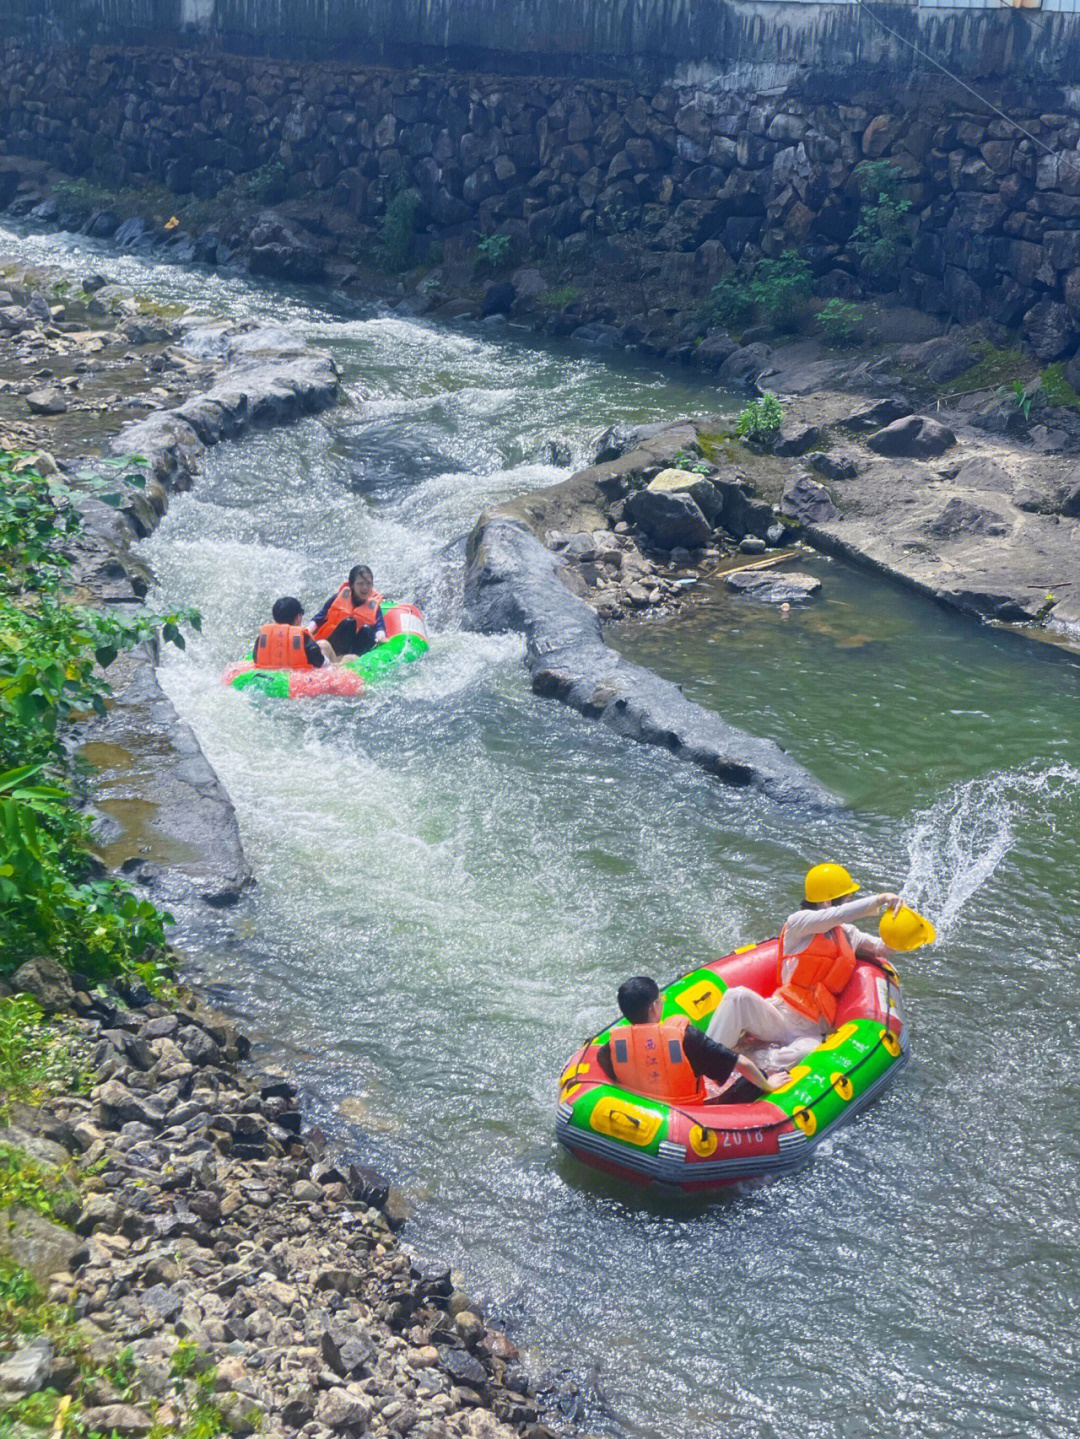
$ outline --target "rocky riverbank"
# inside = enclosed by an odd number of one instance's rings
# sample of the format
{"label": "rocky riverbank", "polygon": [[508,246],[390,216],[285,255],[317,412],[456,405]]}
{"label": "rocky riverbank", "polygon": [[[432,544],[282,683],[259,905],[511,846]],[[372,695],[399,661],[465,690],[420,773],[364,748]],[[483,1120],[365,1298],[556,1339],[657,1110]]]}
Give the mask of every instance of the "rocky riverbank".
{"label": "rocky riverbank", "polygon": [[539,1421],[535,1389],[507,1336],[492,1328],[446,1267],[409,1253],[400,1241],[403,1201],[379,1174],[332,1156],[320,1131],[306,1129],[295,1091],[285,1078],[240,1066],[250,1046],[229,1020],[187,994],[160,1003],[138,982],[97,989],[49,959],[35,959],[13,975],[12,990],[33,998],[51,1019],[35,1037],[36,1058],[49,1052],[81,1081],[39,1104],[8,1100],[0,1141],[6,1173],[32,1174],[34,1182],[10,1199],[0,1231],[0,1257],[32,1276],[49,1308],[22,1287],[15,1302],[24,1332],[5,1330],[0,1359],[0,1408],[19,1416],[59,1413],[82,1433],[121,1436],[259,1434],[265,1439],[411,1435],[418,1439],[544,1439],[552,1432]]}

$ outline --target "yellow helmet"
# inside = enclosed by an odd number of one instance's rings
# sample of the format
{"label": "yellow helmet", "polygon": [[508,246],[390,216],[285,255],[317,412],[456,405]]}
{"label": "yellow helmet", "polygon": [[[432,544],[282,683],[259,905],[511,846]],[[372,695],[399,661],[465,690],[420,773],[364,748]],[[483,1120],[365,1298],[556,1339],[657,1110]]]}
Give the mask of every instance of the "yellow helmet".
{"label": "yellow helmet", "polygon": [[827,903],[852,894],[860,888],[844,866],[834,863],[822,863],[811,868],[806,875],[804,892],[806,901],[813,903]]}
{"label": "yellow helmet", "polygon": [[906,952],[933,942],[936,938],[936,930],[932,923],[903,904],[895,916],[888,910],[882,915],[879,924],[879,933],[886,946],[895,951]]}

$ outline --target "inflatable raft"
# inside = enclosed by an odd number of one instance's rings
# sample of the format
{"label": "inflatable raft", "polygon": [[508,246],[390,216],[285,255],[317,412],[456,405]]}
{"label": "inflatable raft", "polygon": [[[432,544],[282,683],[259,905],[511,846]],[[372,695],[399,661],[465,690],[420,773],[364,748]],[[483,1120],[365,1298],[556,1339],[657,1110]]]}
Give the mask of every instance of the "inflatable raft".
{"label": "inflatable raft", "polygon": [[[816,1147],[888,1086],[907,1060],[908,1040],[902,1016],[900,982],[891,964],[861,959],[838,1002],[835,1030],[792,1071],[789,1085],[741,1104],[723,1102],[739,1080],[736,1074],[721,1091],[707,1081],[708,1098],[691,1106],[670,1105],[616,1086],[598,1065],[597,1052],[626,1021],[622,1019],[584,1045],[561,1074],[556,1126],[558,1142],[585,1164],[638,1185],[687,1194],[707,1193],[748,1179],[795,1169],[808,1160]],[[680,978],[663,990],[664,1018],[687,1016],[692,1025],[704,1029],[727,987],[745,984],[767,997],[775,990],[778,940],[772,939],[736,951]]]}
{"label": "inflatable raft", "polygon": [[222,674],[222,683],[239,690],[255,690],[277,698],[300,698],[314,696],[356,696],[362,694],[369,684],[376,683],[403,665],[421,657],[430,647],[421,611],[414,605],[397,602],[384,602],[382,608],[388,639],[364,655],[351,657],[339,665],[327,665],[313,669],[274,669],[257,667],[250,659],[229,664]]}

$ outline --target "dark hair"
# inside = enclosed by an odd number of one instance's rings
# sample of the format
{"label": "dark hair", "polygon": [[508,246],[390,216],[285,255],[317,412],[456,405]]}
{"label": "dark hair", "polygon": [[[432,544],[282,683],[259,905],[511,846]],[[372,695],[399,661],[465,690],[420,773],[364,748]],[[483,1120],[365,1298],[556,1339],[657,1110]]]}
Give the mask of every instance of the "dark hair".
{"label": "dark hair", "polygon": [[637,976],[627,980],[620,986],[617,996],[619,1007],[624,1017],[632,1024],[644,1022],[649,1009],[660,994],[658,984],[651,977]]}
{"label": "dark hair", "polygon": [[367,565],[356,565],[349,571],[348,578],[348,582],[351,586],[359,577],[366,577],[369,581],[373,583],[373,572]]}
{"label": "dark hair", "polygon": [[303,608],[299,600],[291,596],[284,596],[275,601],[272,608],[273,621],[278,624],[287,625],[294,625],[302,615]]}

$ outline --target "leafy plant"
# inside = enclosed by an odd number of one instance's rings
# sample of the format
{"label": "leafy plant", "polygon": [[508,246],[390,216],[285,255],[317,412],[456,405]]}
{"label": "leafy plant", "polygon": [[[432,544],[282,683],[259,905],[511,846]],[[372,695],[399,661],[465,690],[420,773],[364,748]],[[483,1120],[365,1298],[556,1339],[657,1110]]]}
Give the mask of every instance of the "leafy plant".
{"label": "leafy plant", "polygon": [[252,201],[262,204],[274,203],[286,198],[287,172],[281,161],[273,161],[259,167],[246,176],[241,183],[245,194]]}
{"label": "leafy plant", "polygon": [[[102,673],[120,653],[157,635],[183,648],[182,623],[199,628],[197,611],[125,616],[71,603],[66,589],[70,545],[82,527],[76,494],[62,475],[42,477],[28,455],[0,449],[0,972],[9,973],[34,951],[46,951],[92,975],[113,973],[162,943],[168,918],[117,880],[103,878],[91,845],[89,821],[76,805],[75,777],[66,731],[72,721],[89,712],[104,714],[109,687]],[[143,483],[138,461],[105,462],[106,475],[83,473],[81,482],[108,504],[121,505],[125,490]]]}
{"label": "leafy plant", "polygon": [[696,455],[681,450],[676,453],[671,463],[671,468],[704,475],[711,473],[711,466]]}
{"label": "leafy plant", "polygon": [[20,1099],[37,1102],[52,1092],[60,1092],[78,1086],[81,1076],[62,1037],[49,1029],[39,1006],[28,995],[0,999],[0,1093],[5,1103]]}
{"label": "leafy plant", "polygon": [[761,315],[782,330],[791,330],[797,326],[801,306],[811,295],[812,278],[809,266],[794,250],[787,250],[777,258],[761,257],[749,273],[731,270],[713,287],[702,311],[702,319],[708,326],[723,325],[736,330],[743,328],[756,316]]}
{"label": "leafy plant", "polygon": [[816,314],[816,322],[822,332],[823,338],[828,345],[839,348],[853,344],[858,338],[864,318],[864,313],[854,305],[834,297]]}
{"label": "leafy plant", "polygon": [[896,280],[910,246],[910,228],[907,216],[912,207],[910,201],[900,198],[899,191],[904,178],[899,171],[885,160],[864,164],[857,173],[862,199],[859,221],[851,236],[849,247],[865,277],[874,284],[882,285]]}
{"label": "leafy plant", "polygon": [[73,1188],[60,1182],[56,1173],[46,1169],[17,1147],[0,1143],[0,1210],[16,1205],[33,1211],[49,1219],[62,1221],[71,1209]]}
{"label": "leafy plant", "polygon": [[415,191],[406,189],[401,191],[390,200],[380,222],[380,234],[378,252],[383,265],[389,270],[395,272],[406,269],[411,259],[420,197]]}
{"label": "leafy plant", "polygon": [[1031,411],[1036,391],[1027,389],[1021,379],[1015,379],[1007,392],[1003,386],[998,393],[1006,393],[1011,392],[1017,407],[1022,411],[1025,422],[1030,422]]}
{"label": "leafy plant", "polygon": [[767,446],[773,442],[779,433],[783,419],[782,407],[776,396],[766,391],[760,398],[751,402],[740,412],[736,424],[736,433],[745,440],[760,445]]}
{"label": "leafy plant", "polygon": [[502,269],[511,261],[513,250],[513,240],[511,236],[503,233],[494,233],[481,238],[476,246],[479,262],[488,269],[494,272]]}

